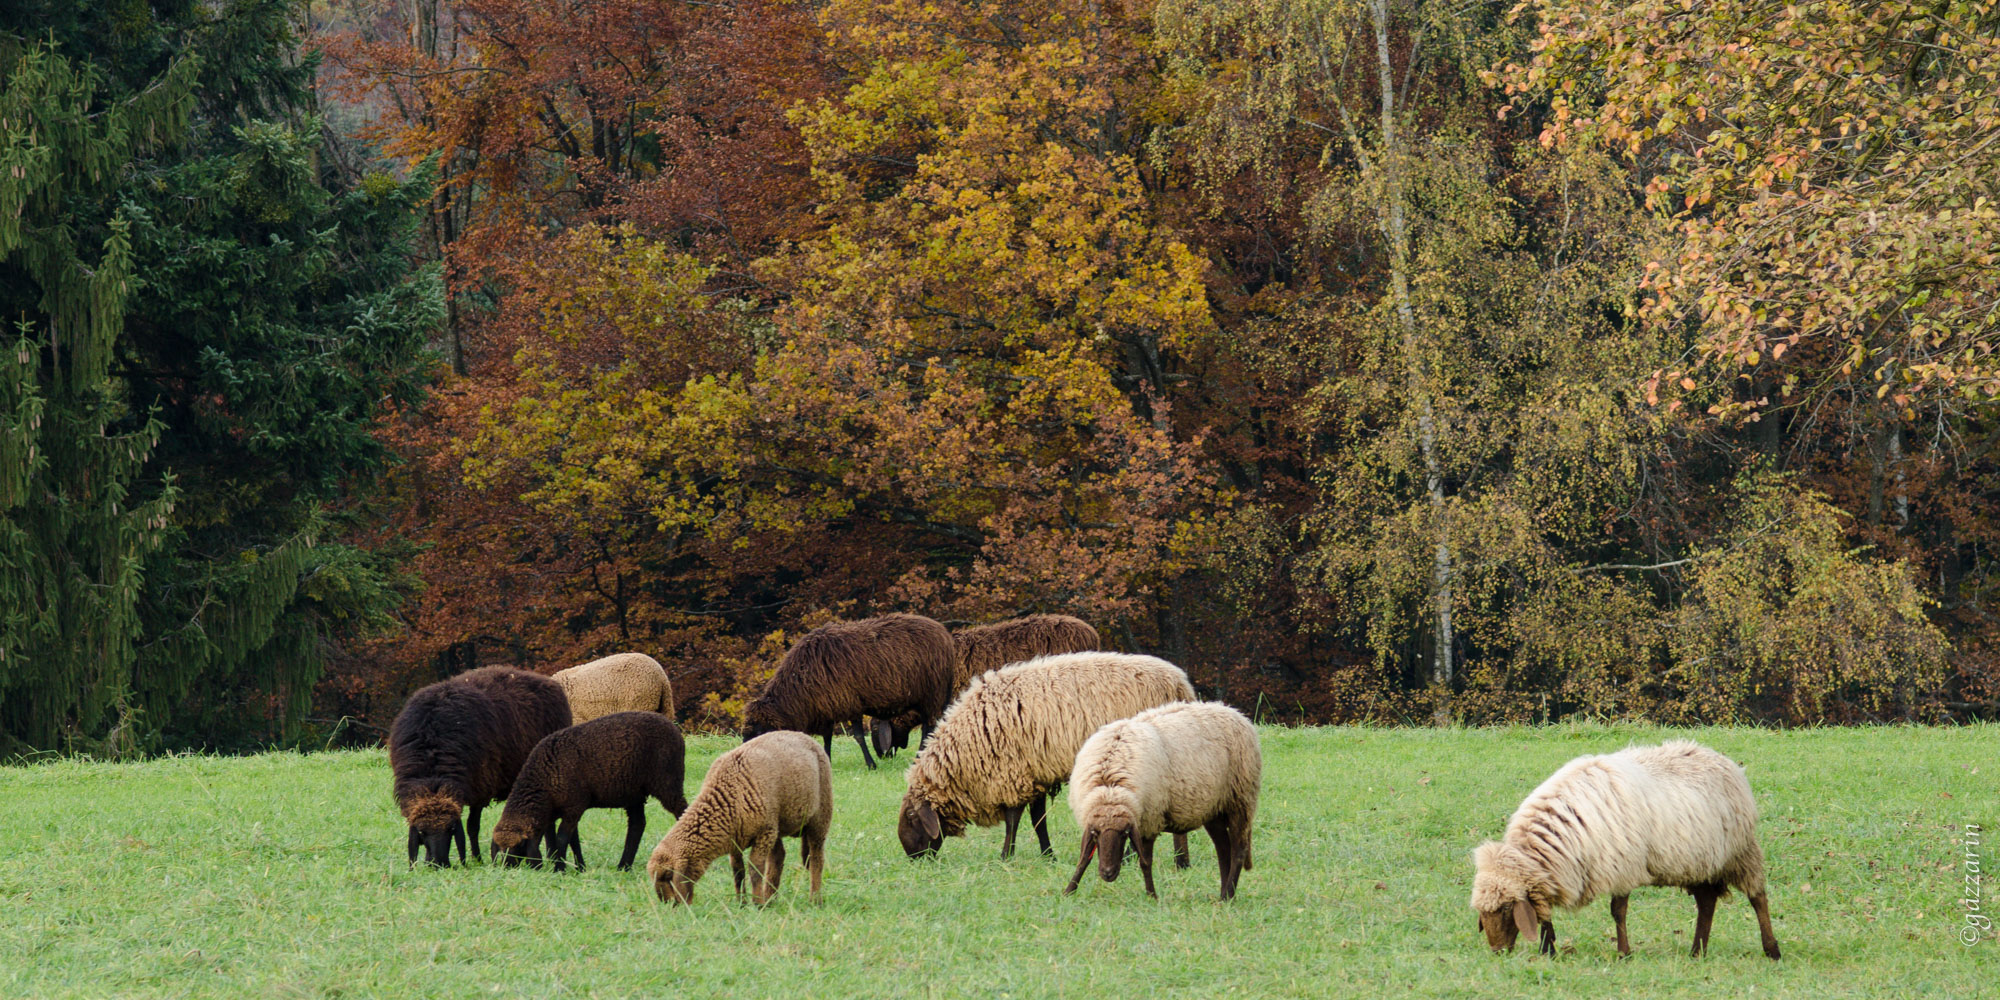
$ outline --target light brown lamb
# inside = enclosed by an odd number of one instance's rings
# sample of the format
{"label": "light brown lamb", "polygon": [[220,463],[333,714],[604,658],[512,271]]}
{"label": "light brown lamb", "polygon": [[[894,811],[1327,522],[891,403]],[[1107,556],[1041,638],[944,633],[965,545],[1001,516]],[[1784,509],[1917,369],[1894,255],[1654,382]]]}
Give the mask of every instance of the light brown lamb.
{"label": "light brown lamb", "polygon": [[[924,856],[941,848],[943,836],[961,836],[967,825],[1007,824],[1002,858],[1010,857],[1023,806],[1027,807],[1044,854],[1053,854],[1046,827],[1046,797],[1068,779],[1079,749],[1100,726],[1159,705],[1195,699],[1192,688],[1180,667],[1151,656],[1089,651],[1037,658],[982,675],[953,703],[907,773],[908,788],[898,820],[898,836],[910,857]],[[1179,853],[1185,868],[1185,847]]]}
{"label": "light brown lamb", "polygon": [[782,838],[799,836],[803,862],[811,878],[811,899],[820,900],[824,849],[832,812],[830,759],[815,739],[799,731],[779,730],[752,738],[714,760],[696,797],[652,852],[647,866],[657,894],[664,903],[683,904],[693,901],[694,885],[716,858],[729,854],[737,897],[742,898],[744,876],[743,849],[749,848],[754,901],[763,905],[778,891],[785,854]]}
{"label": "light brown lamb", "polygon": [[1104,882],[1117,879],[1128,839],[1135,846],[1148,896],[1156,896],[1152,874],[1153,843],[1161,832],[1179,834],[1206,828],[1217,850],[1223,900],[1232,900],[1241,871],[1251,867],[1251,833],[1261,782],[1261,753],[1255,728],[1240,712],[1222,703],[1171,703],[1101,727],[1080,749],[1070,777],[1070,803],[1082,835],[1079,864],[1063,893],[1074,893],[1094,853]]}
{"label": "light brown lamb", "polygon": [[552,678],[562,686],[569,701],[575,724],[581,724],[609,714],[625,711],[652,711],[674,719],[676,706],[672,684],[660,663],[650,656],[634,652],[615,654],[556,672]]}
{"label": "light brown lamb", "polygon": [[1696,900],[1698,915],[1691,955],[1705,953],[1716,903],[1732,884],[1748,897],[1758,919],[1764,953],[1773,960],[1781,957],[1769,914],[1764,859],[1755,834],[1757,807],[1741,768],[1724,755],[1691,742],[1675,741],[1654,747],[1635,747],[1613,754],[1573,759],[1528,795],[1511,819],[1501,842],[1484,842],[1474,852],[1476,871],[1470,903],[1492,950],[1512,950],[1519,935],[1540,933],[1540,952],[1554,955],[1553,907],[1577,910],[1599,896],[1610,896],[1620,955],[1631,953],[1625,923],[1629,893],[1639,885],[1683,886]]}

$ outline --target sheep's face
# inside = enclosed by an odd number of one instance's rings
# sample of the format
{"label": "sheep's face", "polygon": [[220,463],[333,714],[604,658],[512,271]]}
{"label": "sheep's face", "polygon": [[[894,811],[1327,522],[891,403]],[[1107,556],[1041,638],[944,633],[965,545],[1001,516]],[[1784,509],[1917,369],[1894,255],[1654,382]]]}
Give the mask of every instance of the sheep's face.
{"label": "sheep's face", "polygon": [[1537,904],[1535,864],[1520,851],[1508,844],[1488,841],[1474,850],[1475,873],[1470,907],[1479,914],[1479,927],[1493,951],[1511,951],[1520,935],[1527,935],[1532,941],[1539,935],[1540,915],[1546,907]]}
{"label": "sheep's face", "polygon": [[692,904],[695,890],[695,880],[686,872],[676,867],[668,867],[656,873],[654,881],[656,894],[662,902],[677,905]]}
{"label": "sheep's face", "polygon": [[1518,930],[1512,918],[1511,908],[1502,910],[1481,912],[1479,916],[1479,926],[1485,937],[1490,949],[1495,952],[1512,951],[1518,939]]}
{"label": "sheep's face", "polygon": [[740,732],[741,739],[745,742],[767,733],[775,731],[774,727],[756,722],[747,722]]}
{"label": "sheep's face", "polygon": [[427,796],[406,803],[405,814],[409,824],[407,851],[409,864],[414,867],[420,847],[424,853],[426,863],[439,867],[450,867],[450,847],[456,841],[463,857],[465,835],[457,803],[441,796]]}
{"label": "sheep's face", "polygon": [[926,856],[934,856],[941,847],[944,833],[943,824],[939,815],[930,803],[911,796],[906,796],[898,819],[898,835],[907,856],[913,859]]}
{"label": "sheep's face", "polygon": [[1114,882],[1120,873],[1124,856],[1126,843],[1129,837],[1129,831],[1121,828],[1096,831],[1096,852],[1100,877],[1107,883]]}
{"label": "sheep's face", "polygon": [[512,868],[525,861],[530,867],[539,869],[542,865],[540,849],[540,839],[532,830],[520,825],[502,822],[494,831],[490,844],[491,856],[499,860],[507,867]]}
{"label": "sheep's face", "polygon": [[876,754],[881,757],[887,757],[907,748],[911,730],[898,726],[890,720],[877,718],[873,720],[871,738]]}
{"label": "sheep's face", "polygon": [[1479,925],[1491,950],[1495,952],[1512,952],[1521,934],[1533,938],[1537,937],[1539,920],[1535,905],[1526,899],[1520,899],[1507,906],[1492,910],[1481,911],[1479,915]]}

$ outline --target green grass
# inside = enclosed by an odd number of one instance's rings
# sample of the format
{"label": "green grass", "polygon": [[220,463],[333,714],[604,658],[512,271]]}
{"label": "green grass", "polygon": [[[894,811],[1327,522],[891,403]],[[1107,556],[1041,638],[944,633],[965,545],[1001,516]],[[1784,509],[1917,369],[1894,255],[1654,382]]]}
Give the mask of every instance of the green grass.
{"label": "green grass", "polygon": [[[1987,830],[1986,855],[2000,855],[2000,727],[1687,732],[1745,763],[1759,800],[1782,963],[1762,958],[1750,910],[1735,896],[1719,909],[1709,959],[1686,957],[1694,906],[1679,890],[1641,889],[1632,899],[1633,958],[1617,961],[1605,905],[1558,917],[1559,958],[1487,954],[1467,905],[1470,848],[1498,832],[1521,796],[1567,758],[1669,735],[1653,728],[1577,726],[1489,730],[1263,729],[1266,766],[1254,861],[1233,904],[1218,904],[1213,849],[1197,832],[1193,870],[1162,868],[1158,904],[1144,898],[1135,865],[1113,886],[1091,877],[1074,898],[1059,895],[1077,848],[1065,797],[1051,813],[1060,862],[1025,853],[999,863],[997,828],[950,840],[935,864],[905,861],[893,831],[907,753],[870,774],[849,743],[835,746],[835,807],[824,905],[809,904],[795,843],[781,894],[763,911],[732,901],[726,862],[710,870],[691,909],[658,905],[642,875],[612,871],[624,818],[601,811],[584,820],[587,873],[497,869],[405,870],[404,835],[381,751],[173,758],[126,765],[64,761],[0,770],[0,997],[53,997],[904,996],[1286,996],[1645,997],[1990,995],[2000,970],[1994,939],[1960,944],[1965,824]],[[704,737],[690,742],[689,795],[712,759],[736,741]],[[653,804],[640,864],[670,819]],[[2000,884],[1988,883],[1988,911],[2000,905]]]}

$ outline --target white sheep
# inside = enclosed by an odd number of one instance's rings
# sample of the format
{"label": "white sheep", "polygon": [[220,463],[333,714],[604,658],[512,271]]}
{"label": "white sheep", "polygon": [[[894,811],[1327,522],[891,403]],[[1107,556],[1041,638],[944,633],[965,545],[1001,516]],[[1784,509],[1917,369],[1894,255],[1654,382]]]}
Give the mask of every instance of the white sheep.
{"label": "white sheep", "polygon": [[1103,726],[1081,747],[1070,776],[1070,805],[1082,833],[1081,858],[1064,894],[1074,892],[1094,852],[1099,859],[1100,876],[1108,883],[1117,879],[1128,838],[1135,846],[1148,896],[1156,896],[1152,875],[1153,844],[1160,832],[1180,834],[1204,827],[1215,844],[1221,876],[1221,899],[1232,900],[1241,871],[1251,868],[1251,829],[1261,785],[1261,753],[1255,728],[1240,712],[1222,703],[1172,703]]}
{"label": "white sheep", "polygon": [[1781,956],[1769,917],[1764,859],[1755,835],[1757,807],[1741,768],[1727,757],[1692,742],[1676,741],[1655,747],[1633,747],[1615,754],[1586,756],[1570,761],[1531,793],[1512,816],[1501,842],[1485,842],[1474,851],[1476,873],[1470,903],[1493,950],[1512,950],[1518,935],[1540,933],[1540,951],[1554,954],[1553,906],[1575,911],[1600,895],[1610,896],[1620,955],[1630,954],[1625,922],[1629,893],[1644,885],[1681,886],[1696,898],[1698,917],[1691,955],[1704,953],[1717,900],[1733,885],[1748,897],[1758,918],[1764,953],[1774,960]]}
{"label": "white sheep", "polygon": [[[908,855],[915,858],[938,850],[944,836],[962,836],[966,825],[1007,824],[1002,858],[1010,857],[1023,806],[1027,807],[1044,854],[1053,854],[1046,828],[1046,797],[1068,779],[1078,749],[1102,725],[1172,701],[1192,701],[1195,695],[1182,669],[1156,657],[1104,652],[1088,652],[1039,657],[978,676],[950,707],[907,773],[908,789],[899,815],[898,834]],[[1185,839],[1178,838],[1178,862],[1185,868]]]}
{"label": "white sheep", "polygon": [[832,812],[830,759],[813,736],[786,729],[758,736],[719,756],[711,766],[696,797],[650,855],[647,869],[660,900],[680,904],[692,902],[694,885],[718,856],[729,853],[737,896],[742,897],[744,873],[742,849],[749,848],[754,901],[766,903],[779,887],[785,853],[782,837],[799,836],[803,862],[811,878],[811,899],[820,900],[824,849]]}
{"label": "white sheep", "polygon": [[627,652],[615,654],[556,672],[552,678],[562,686],[569,701],[575,725],[621,711],[653,711],[674,719],[675,703],[672,686],[663,667],[653,658],[644,654]]}

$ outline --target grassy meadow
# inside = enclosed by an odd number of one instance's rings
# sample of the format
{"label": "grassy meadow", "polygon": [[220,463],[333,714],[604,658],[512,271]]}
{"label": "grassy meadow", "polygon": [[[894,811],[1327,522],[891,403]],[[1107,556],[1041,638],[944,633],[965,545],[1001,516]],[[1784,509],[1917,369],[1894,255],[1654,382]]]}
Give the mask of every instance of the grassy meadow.
{"label": "grassy meadow", "polygon": [[[781,894],[763,911],[733,901],[726,858],[708,873],[691,908],[660,906],[641,873],[611,870],[624,833],[621,813],[593,812],[583,822],[587,872],[405,869],[403,832],[382,751],[171,758],[139,763],[50,762],[0,770],[0,997],[798,997],[1289,996],[1980,996],[2000,981],[1999,941],[1962,942],[1966,824],[1984,828],[1983,856],[2000,850],[2000,727],[1685,731],[1588,725],[1479,730],[1263,729],[1266,766],[1254,861],[1233,904],[1218,904],[1214,855],[1205,834],[1194,834],[1194,869],[1174,871],[1161,844],[1160,902],[1145,899],[1135,864],[1112,886],[1091,875],[1074,898],[1059,895],[1077,850],[1065,795],[1050,814],[1058,861],[1027,851],[1000,863],[997,827],[949,841],[937,862],[906,861],[893,831],[907,753],[868,773],[851,743],[835,744],[835,813],[823,905],[810,904],[794,840]],[[1559,957],[1488,954],[1467,905],[1470,848],[1499,832],[1519,798],[1567,758],[1670,735],[1696,738],[1744,762],[1760,804],[1781,963],[1762,958],[1750,909],[1735,895],[1719,907],[1708,959],[1686,957],[1695,907],[1680,890],[1642,889],[1631,899],[1632,958],[1618,961],[1605,905],[1558,917]],[[735,739],[690,740],[689,797],[710,761]],[[639,866],[671,819],[653,803]]]}

